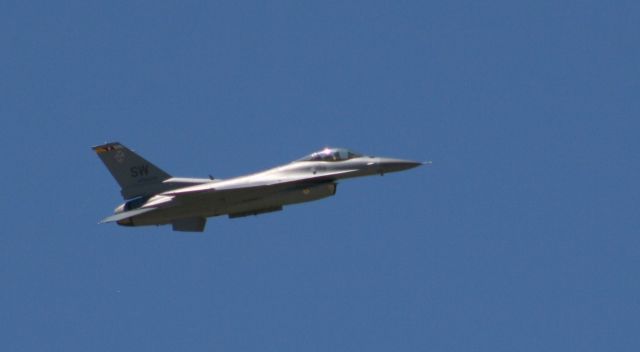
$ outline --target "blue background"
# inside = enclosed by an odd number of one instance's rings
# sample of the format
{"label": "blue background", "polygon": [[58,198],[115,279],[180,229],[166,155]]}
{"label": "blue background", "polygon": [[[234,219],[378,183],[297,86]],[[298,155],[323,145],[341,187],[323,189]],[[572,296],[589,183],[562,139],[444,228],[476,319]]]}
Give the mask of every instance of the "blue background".
{"label": "blue background", "polygon": [[[640,347],[639,213],[640,7],[638,1],[318,1],[95,1],[41,2],[5,1],[0,4],[0,97],[2,168],[0,259],[0,343],[5,351],[227,350],[310,351],[638,351]],[[117,185],[88,147],[117,139],[176,176],[228,178],[282,164],[330,144],[374,155],[433,161],[433,165],[401,173],[343,182],[334,198],[287,208],[284,212],[235,220],[210,218],[205,234],[175,233],[168,227],[127,228],[96,224],[120,202]]]}

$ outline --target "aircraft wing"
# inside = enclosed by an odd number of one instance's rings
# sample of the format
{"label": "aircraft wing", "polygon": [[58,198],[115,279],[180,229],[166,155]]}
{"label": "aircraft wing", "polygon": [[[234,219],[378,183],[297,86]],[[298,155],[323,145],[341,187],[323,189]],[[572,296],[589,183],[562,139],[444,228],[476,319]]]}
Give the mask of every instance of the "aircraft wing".
{"label": "aircraft wing", "polygon": [[212,184],[206,184],[183,188],[165,192],[164,195],[177,196],[197,195],[198,194],[218,192],[220,193],[263,190],[267,192],[275,191],[297,185],[306,185],[319,183],[336,180],[336,176],[356,171],[358,170],[342,170],[338,171],[333,171],[311,175],[291,174],[283,174],[276,177],[272,177],[257,179],[248,178],[243,180],[235,180],[233,179]]}
{"label": "aircraft wing", "polygon": [[141,208],[119,213],[108,217],[100,221],[99,223],[103,223],[114,222],[126,219],[135,216],[155,210],[157,209],[152,207],[150,208]]}

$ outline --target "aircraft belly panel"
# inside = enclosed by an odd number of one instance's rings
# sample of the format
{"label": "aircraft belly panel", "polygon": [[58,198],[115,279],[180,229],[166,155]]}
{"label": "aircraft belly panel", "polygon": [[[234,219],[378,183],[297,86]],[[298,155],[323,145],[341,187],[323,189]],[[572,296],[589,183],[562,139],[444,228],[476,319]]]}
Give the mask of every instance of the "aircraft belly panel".
{"label": "aircraft belly panel", "polygon": [[336,183],[324,183],[326,184],[312,185],[305,187],[299,187],[279,192],[263,197],[251,200],[247,200],[231,205],[225,209],[224,213],[231,215],[240,214],[255,211],[259,211],[277,208],[286,205],[301,203],[317,200],[334,195],[336,191]]}
{"label": "aircraft belly panel", "polygon": [[202,195],[190,197],[184,197],[179,200],[179,204],[157,209],[151,212],[132,217],[126,224],[121,225],[135,226],[169,224],[179,219],[190,217],[200,217],[204,218],[228,214],[231,218],[247,215],[251,215],[276,210],[280,210],[282,206],[318,200],[334,195],[338,186],[334,183],[322,183],[279,190],[275,189],[267,189],[259,191],[247,192],[240,191],[234,192],[227,192],[223,195],[215,194]]}

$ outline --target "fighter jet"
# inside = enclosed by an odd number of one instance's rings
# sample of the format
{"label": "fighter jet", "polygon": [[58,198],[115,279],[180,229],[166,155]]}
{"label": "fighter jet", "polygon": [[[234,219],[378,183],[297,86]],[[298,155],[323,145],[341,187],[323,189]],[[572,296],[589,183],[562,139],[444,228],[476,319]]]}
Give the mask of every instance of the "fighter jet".
{"label": "fighter jet", "polygon": [[362,155],[344,148],[326,148],[285,165],[256,173],[224,180],[209,178],[186,178],[174,177],[118,142],[112,142],[92,147],[119,185],[125,202],[116,208],[113,215],[103,219],[100,223],[114,222],[123,226],[172,225],[174,231],[203,232],[208,217],[224,215],[233,218],[278,211],[287,205],[313,201],[332,196],[336,193],[338,181],[349,178],[401,171],[420,166],[420,162]]}

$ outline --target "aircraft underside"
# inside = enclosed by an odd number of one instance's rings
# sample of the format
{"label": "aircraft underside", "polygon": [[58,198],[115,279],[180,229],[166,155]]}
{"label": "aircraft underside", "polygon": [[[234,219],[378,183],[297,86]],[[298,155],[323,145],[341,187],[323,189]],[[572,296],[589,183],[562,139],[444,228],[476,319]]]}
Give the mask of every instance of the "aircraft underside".
{"label": "aircraft underside", "polygon": [[191,199],[183,199],[180,204],[157,209],[137,216],[118,221],[118,225],[129,226],[140,226],[173,224],[174,230],[183,231],[202,231],[206,222],[206,218],[224,215],[228,215],[229,218],[236,218],[278,211],[282,210],[283,206],[313,201],[336,195],[337,184],[333,182],[327,182],[313,185],[299,186],[258,197],[243,198],[240,196],[236,198],[225,197],[221,198],[213,194],[205,196],[195,196]]}

